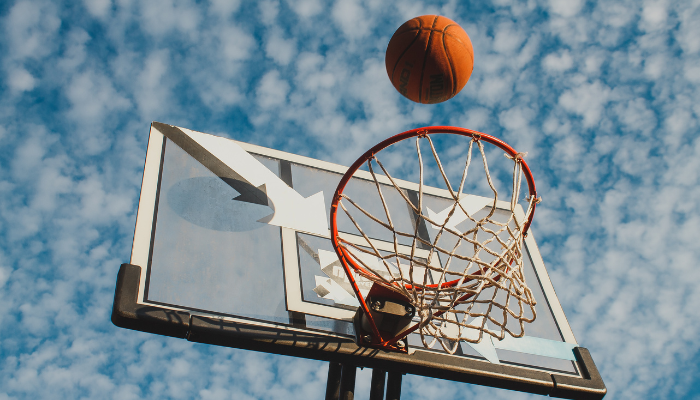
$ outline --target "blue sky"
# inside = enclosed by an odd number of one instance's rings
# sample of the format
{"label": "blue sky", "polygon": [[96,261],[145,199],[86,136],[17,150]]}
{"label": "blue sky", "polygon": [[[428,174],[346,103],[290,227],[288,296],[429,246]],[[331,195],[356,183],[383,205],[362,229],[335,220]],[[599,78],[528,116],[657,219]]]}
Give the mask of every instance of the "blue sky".
{"label": "blue sky", "polygon": [[[699,399],[700,299],[700,211],[700,90],[700,4],[696,1],[614,1],[552,0],[472,2],[302,1],[248,1],[88,0],[71,2],[24,0],[0,3],[0,313],[0,400],[52,398],[134,399],[139,398],[263,399],[274,398],[322,398],[325,388],[327,363],[208,346],[115,328],[109,320],[117,270],[129,257],[149,125],[154,120],[347,165],[372,144],[401,131],[425,125],[454,125],[492,133],[527,153],[542,199],[533,227],[554,285],[578,341],[591,351],[613,399]],[[441,105],[416,105],[400,96],[387,79],[383,56],[390,36],[401,23],[415,16],[438,13],[457,21],[470,34],[475,50],[475,73],[460,95]],[[530,395],[407,375],[403,387],[403,398],[536,398]],[[358,374],[358,397],[368,392],[369,370]]]}

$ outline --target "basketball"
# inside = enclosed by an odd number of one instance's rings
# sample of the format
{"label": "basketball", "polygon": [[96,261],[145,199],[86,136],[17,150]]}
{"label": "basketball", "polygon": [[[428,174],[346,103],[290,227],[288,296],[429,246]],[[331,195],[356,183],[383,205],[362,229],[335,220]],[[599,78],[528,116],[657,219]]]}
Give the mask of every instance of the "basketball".
{"label": "basketball", "polygon": [[473,68],[473,49],[469,36],[457,23],[443,16],[425,15],[408,20],[396,30],[387,47],[385,62],[388,75],[393,85],[403,96],[417,103],[432,104],[443,102],[455,96],[465,86],[471,75]]}

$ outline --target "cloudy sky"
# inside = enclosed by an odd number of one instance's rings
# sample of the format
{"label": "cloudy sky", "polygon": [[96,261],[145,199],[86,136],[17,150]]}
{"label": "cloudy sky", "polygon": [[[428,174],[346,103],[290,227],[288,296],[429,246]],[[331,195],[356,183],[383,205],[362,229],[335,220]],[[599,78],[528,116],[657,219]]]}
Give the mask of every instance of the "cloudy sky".
{"label": "cloudy sky", "polygon": [[[575,0],[396,2],[373,0],[170,1],[98,0],[71,1],[11,0],[0,3],[0,340],[0,399],[88,398],[93,399],[221,399],[322,398],[325,390],[327,363],[208,346],[116,328],[109,320],[117,270],[129,257],[150,122],[154,120],[347,165],[369,146],[397,132],[425,125],[454,125],[492,133],[527,153],[542,199],[533,227],[553,282],[578,341],[591,351],[613,399],[700,399],[700,306],[700,245],[700,129],[700,3],[696,1],[593,1]],[[459,96],[441,105],[416,105],[401,97],[390,84],[383,65],[386,45],[397,26],[414,16],[438,13],[456,20],[470,34],[475,50],[475,67],[471,80]],[[406,375],[403,385],[404,399],[487,397],[519,400],[538,396]],[[370,371],[359,372],[357,397],[366,397]]]}

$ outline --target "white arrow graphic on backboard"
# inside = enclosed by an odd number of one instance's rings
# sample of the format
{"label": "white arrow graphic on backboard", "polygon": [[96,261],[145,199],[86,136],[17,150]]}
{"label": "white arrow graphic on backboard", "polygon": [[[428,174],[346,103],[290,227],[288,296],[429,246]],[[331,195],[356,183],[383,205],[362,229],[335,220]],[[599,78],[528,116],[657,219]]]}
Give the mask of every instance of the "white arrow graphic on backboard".
{"label": "white arrow graphic on backboard", "polygon": [[[459,202],[469,216],[471,216],[495,200],[478,196],[468,195],[464,195]],[[431,224],[432,228],[437,230],[445,221],[453,207],[452,205],[437,213],[433,211],[429,208],[427,208],[428,215],[430,219],[438,223],[439,225]],[[450,229],[454,230],[461,233],[456,227],[459,224],[465,221],[468,217],[464,213],[460,207],[456,207],[454,213],[445,226]]]}
{"label": "white arrow graphic on backboard", "polygon": [[274,213],[258,221],[273,225],[325,236],[329,235],[323,192],[319,192],[307,198],[303,197],[257,160],[232,140],[227,139],[182,128],[179,128],[213,155],[237,173],[255,187],[265,186],[265,192],[273,204]]}

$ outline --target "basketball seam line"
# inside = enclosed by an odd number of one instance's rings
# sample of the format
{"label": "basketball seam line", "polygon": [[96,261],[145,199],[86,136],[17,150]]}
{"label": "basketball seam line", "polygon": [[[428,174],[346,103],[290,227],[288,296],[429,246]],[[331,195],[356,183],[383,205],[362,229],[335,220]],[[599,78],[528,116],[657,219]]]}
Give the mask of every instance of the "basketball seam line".
{"label": "basketball seam line", "polygon": [[435,16],[428,39],[427,45],[424,54],[423,66],[422,66],[420,79],[419,84],[419,103],[422,103],[422,89],[423,89],[422,85],[425,72],[425,67],[427,60],[429,50],[432,43],[433,28],[437,22],[439,16]]}
{"label": "basketball seam line", "polygon": [[446,43],[445,36],[446,35],[445,30],[451,25],[449,25],[444,28],[442,32],[443,38],[442,43],[443,41],[443,49],[446,56],[448,60],[448,64],[450,68],[452,77],[452,89],[450,99],[456,95],[456,89],[458,85],[457,83],[456,72],[452,62],[452,60],[448,51]]}
{"label": "basketball seam line", "polygon": [[411,33],[417,30],[420,35],[421,31],[440,32],[444,35],[450,36],[467,49],[467,45],[456,35],[446,32],[447,28],[455,26],[460,27],[458,24],[451,24],[446,26],[443,30],[428,28],[420,27],[412,28],[399,32],[395,33],[392,38],[396,36],[402,35],[406,33]]}
{"label": "basketball seam line", "polygon": [[[443,35],[447,35],[451,37],[461,44],[466,49],[468,49],[467,45],[460,40],[457,36],[444,31],[443,30]],[[452,24],[445,27],[444,30],[452,26],[458,26],[458,27],[460,26],[456,24]],[[473,49],[471,54],[472,56],[472,62],[473,60]]]}
{"label": "basketball seam line", "polygon": [[[394,34],[395,35],[403,34],[404,33],[413,30],[418,29],[418,30],[422,29],[422,20],[418,17],[417,17],[407,21],[401,26],[399,28]],[[419,27],[415,28],[416,27],[407,27],[403,30],[400,28],[407,24],[415,19],[419,23]]]}
{"label": "basketball seam line", "polygon": [[[394,80],[394,76],[396,69],[402,58],[406,53],[418,39],[420,35],[420,31],[413,39],[409,45],[408,45],[397,59],[393,67],[391,76],[390,78],[393,85]],[[419,23],[423,23],[420,21],[419,19]],[[402,34],[404,33],[403,31]],[[391,39],[390,42],[391,44]]]}

